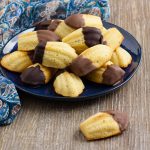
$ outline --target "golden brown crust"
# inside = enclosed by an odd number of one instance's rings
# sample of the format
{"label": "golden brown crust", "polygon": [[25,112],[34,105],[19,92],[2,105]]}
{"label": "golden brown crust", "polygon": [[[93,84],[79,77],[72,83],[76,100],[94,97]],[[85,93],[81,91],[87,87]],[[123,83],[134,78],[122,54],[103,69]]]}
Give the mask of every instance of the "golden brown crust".
{"label": "golden brown crust", "polygon": [[125,113],[120,112],[116,111],[105,111],[96,114],[90,117],[84,121],[80,124],[80,129],[83,134],[87,140],[94,140],[106,138],[120,134],[127,128],[128,124],[128,120],[125,114]]}
{"label": "golden brown crust", "polygon": [[21,73],[24,69],[31,65],[32,65],[32,61],[31,61],[30,57],[27,52],[16,51],[11,53],[10,53],[4,56],[1,61],[1,65],[5,68],[10,71]]}
{"label": "golden brown crust", "polygon": [[55,80],[53,85],[56,93],[64,96],[71,97],[76,97],[80,95],[83,91],[84,87],[84,85],[81,79],[77,76],[72,73],[70,73],[66,71],[62,73],[57,76]]}

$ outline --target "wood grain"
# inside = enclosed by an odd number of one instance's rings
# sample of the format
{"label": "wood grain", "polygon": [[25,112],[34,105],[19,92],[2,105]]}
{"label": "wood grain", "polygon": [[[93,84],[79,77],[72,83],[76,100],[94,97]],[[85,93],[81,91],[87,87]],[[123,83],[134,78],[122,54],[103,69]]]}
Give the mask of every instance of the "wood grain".
{"label": "wood grain", "polygon": [[[122,88],[113,93],[93,101],[78,103],[66,103],[50,102],[36,98],[26,94],[20,93],[21,98],[23,102],[23,108],[14,123],[9,126],[3,127],[0,128],[0,149],[3,150],[149,150],[150,148],[150,78],[150,69],[149,65],[150,53],[150,21],[149,16],[150,8],[150,4],[149,0],[110,0],[111,4],[111,15],[110,22],[114,23],[124,28],[134,35],[141,44],[143,48],[143,57],[141,67],[130,82]],[[113,109],[128,112],[130,120],[130,124],[128,130],[122,135],[104,140],[92,142],[87,142],[79,131],[79,123],[97,112],[108,109]]]}

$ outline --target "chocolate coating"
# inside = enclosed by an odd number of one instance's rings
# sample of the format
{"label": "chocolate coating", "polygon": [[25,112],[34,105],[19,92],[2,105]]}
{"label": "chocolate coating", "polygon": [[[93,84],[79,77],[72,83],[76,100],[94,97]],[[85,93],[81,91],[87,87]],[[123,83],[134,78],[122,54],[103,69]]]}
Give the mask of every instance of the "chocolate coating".
{"label": "chocolate coating", "polygon": [[96,65],[95,67],[90,60],[86,58],[83,58],[85,57],[81,55],[79,56],[71,63],[69,67],[71,71],[77,75],[78,76],[83,76],[87,74],[96,69]]}
{"label": "chocolate coating", "polygon": [[45,41],[43,42],[52,41],[60,41],[60,37],[55,34],[54,32],[47,30],[39,30],[37,31],[37,35],[39,42]]}
{"label": "chocolate coating", "polygon": [[122,80],[125,74],[125,71],[118,66],[113,64],[111,65],[109,65],[106,70],[103,74],[103,83],[107,85],[113,85],[119,81]]}
{"label": "chocolate coating", "polygon": [[85,44],[89,47],[96,46],[94,45],[101,44],[102,43],[103,37],[100,30],[98,28],[92,27],[83,27],[82,30],[82,32],[84,36]]}
{"label": "chocolate coating", "polygon": [[61,22],[60,20],[53,20],[49,26],[48,25],[48,30],[55,31],[58,26]]}
{"label": "chocolate coating", "polygon": [[105,112],[111,115],[112,115],[113,119],[119,124],[119,127],[121,132],[125,130],[126,130],[127,127],[129,122],[128,117],[126,113],[118,112],[119,111],[115,111],[111,110],[113,111],[107,111]]}
{"label": "chocolate coating", "polygon": [[28,55],[31,61],[33,62],[33,58],[34,52],[32,50],[31,52],[27,52]]}
{"label": "chocolate coating", "polygon": [[45,42],[42,42],[38,44],[35,49],[33,59],[33,63],[38,63],[42,64],[44,52],[46,44]]}
{"label": "chocolate coating", "polygon": [[77,29],[83,27],[85,24],[83,17],[83,15],[81,14],[74,14],[65,19],[65,23],[69,26],[75,29]]}
{"label": "chocolate coating", "polygon": [[25,69],[22,73],[20,77],[21,77],[21,81],[27,84],[34,85],[38,85],[45,84],[45,78],[44,73],[40,70],[40,66],[35,66],[37,67],[32,67]]}
{"label": "chocolate coating", "polygon": [[34,24],[35,28],[34,30],[36,31],[37,30],[47,30],[52,21],[53,20],[49,20],[40,22]]}

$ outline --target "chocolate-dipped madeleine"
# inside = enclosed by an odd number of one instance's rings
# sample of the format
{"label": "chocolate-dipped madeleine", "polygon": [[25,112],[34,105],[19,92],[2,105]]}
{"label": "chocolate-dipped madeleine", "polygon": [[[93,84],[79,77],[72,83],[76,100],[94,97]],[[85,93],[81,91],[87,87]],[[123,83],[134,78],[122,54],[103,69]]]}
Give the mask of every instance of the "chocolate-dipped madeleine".
{"label": "chocolate-dipped madeleine", "polygon": [[20,77],[21,77],[21,81],[24,83],[32,85],[40,85],[48,83],[52,77],[52,73],[53,75],[52,71],[54,71],[50,68],[45,67],[37,63],[35,64],[30,66],[23,71]]}
{"label": "chocolate-dipped madeleine", "polygon": [[89,73],[86,77],[87,79],[96,83],[104,84],[109,85],[113,85],[117,83],[122,80],[125,74],[125,71],[118,66],[113,64],[113,63],[109,61],[110,62],[108,62],[103,66]]}
{"label": "chocolate-dipped madeleine", "polygon": [[61,42],[50,42],[44,43],[40,42],[35,49],[34,57],[33,59],[34,63],[40,63],[44,66],[49,67],[60,69],[66,68],[66,67],[70,65],[70,64],[77,56],[74,49],[69,45],[65,43]]}
{"label": "chocolate-dipped madeleine", "polygon": [[4,56],[1,61],[1,65],[5,68],[11,71],[15,72],[19,72],[19,73],[23,71],[26,68],[31,65],[32,65],[33,52],[28,52],[17,51],[10,53]]}
{"label": "chocolate-dipped madeleine", "polygon": [[102,29],[103,27],[102,22],[100,17],[88,14],[74,14],[65,19],[65,24],[75,29],[78,29],[86,26],[91,27],[95,27],[99,29]]}
{"label": "chocolate-dipped madeleine", "polygon": [[59,35],[58,37],[54,32],[46,30],[39,30],[37,31],[36,31],[25,33],[19,35],[18,40],[18,50],[21,51],[29,51],[34,50],[37,45],[41,42],[45,42],[46,43],[48,41],[60,41]]}
{"label": "chocolate-dipped madeleine", "polygon": [[68,17],[63,21],[61,21],[53,31],[62,38],[63,38],[69,34],[77,29],[87,26],[90,27],[95,27],[99,29],[102,29],[103,27],[102,22],[100,17],[92,15],[84,14],[74,14]]}
{"label": "chocolate-dipped madeleine", "polygon": [[103,37],[102,33],[98,28],[92,27],[85,27],[81,28],[71,33],[62,39],[63,42],[67,43],[73,47],[76,51],[78,54],[82,53],[82,52],[90,47],[94,46],[98,44],[101,44],[103,39]]}
{"label": "chocolate-dipped madeleine", "polygon": [[94,46],[88,49],[83,52],[75,59],[73,61],[70,65],[69,67],[72,72],[79,76],[83,76],[86,75],[96,69],[101,67],[102,66],[111,59],[113,51],[111,48],[105,45],[103,45],[99,44],[99,45]]}
{"label": "chocolate-dipped madeleine", "polygon": [[117,135],[122,133],[127,129],[129,121],[127,114],[123,112],[111,110],[112,111],[108,111],[100,112],[90,117],[84,121],[80,124],[80,129],[83,134],[87,140],[94,140],[106,138]]}
{"label": "chocolate-dipped madeleine", "polygon": [[105,32],[103,36],[103,44],[108,46],[112,48],[114,51],[119,47],[120,47],[120,46],[124,39],[124,37],[120,31],[116,28],[111,28],[106,31],[104,28],[103,32],[104,30]]}

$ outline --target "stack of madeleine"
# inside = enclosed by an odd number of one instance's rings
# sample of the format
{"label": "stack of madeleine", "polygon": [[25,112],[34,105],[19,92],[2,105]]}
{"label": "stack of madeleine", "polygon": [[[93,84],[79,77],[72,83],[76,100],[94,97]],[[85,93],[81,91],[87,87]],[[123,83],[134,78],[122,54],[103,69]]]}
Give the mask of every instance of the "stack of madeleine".
{"label": "stack of madeleine", "polygon": [[1,61],[1,65],[5,68],[11,71],[16,72],[21,74],[20,77],[22,82],[29,85],[34,86],[47,84],[51,80],[53,79],[53,84],[55,92],[60,95],[68,97],[77,97],[83,92],[85,87],[82,78],[85,78],[90,81],[99,84],[104,84],[110,86],[112,86],[123,80],[125,73],[124,68],[128,67],[131,63],[132,59],[131,55],[126,50],[121,47],[124,37],[120,31],[116,28],[112,28],[106,29],[103,25],[100,17],[95,16],[86,14],[75,14],[70,16],[64,20],[49,20],[44,22],[40,22],[35,24],[35,31],[21,34],[18,37],[18,49],[14,52],[11,53],[4,56]]}

